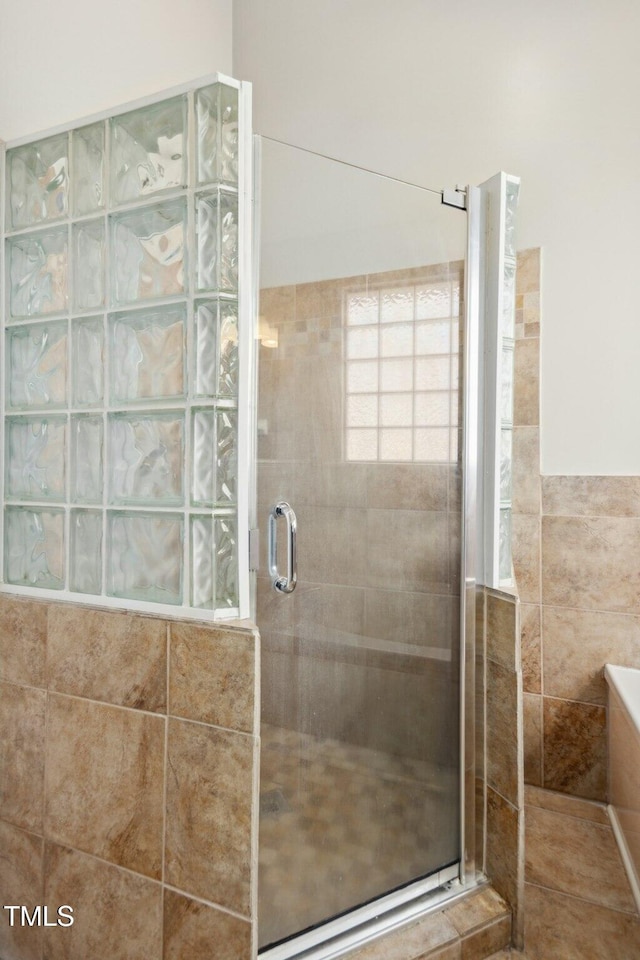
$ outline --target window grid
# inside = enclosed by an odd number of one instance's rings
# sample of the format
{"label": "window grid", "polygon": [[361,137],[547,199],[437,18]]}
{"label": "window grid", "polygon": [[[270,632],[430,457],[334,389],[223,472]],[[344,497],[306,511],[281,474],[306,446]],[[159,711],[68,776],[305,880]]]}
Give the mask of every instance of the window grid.
{"label": "window grid", "polygon": [[[450,274],[447,279],[429,280],[392,285],[382,284],[346,292],[342,309],[345,316],[345,456],[346,460],[414,462],[455,462],[458,458],[459,397],[458,391],[460,280]],[[436,374],[438,363],[440,367],[440,382]],[[395,406],[396,414],[390,416],[390,410]]]}

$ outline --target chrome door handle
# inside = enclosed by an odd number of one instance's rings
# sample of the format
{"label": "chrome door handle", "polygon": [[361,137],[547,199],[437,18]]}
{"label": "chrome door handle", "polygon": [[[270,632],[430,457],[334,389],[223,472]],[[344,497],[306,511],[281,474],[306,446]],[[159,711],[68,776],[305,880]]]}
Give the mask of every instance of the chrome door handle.
{"label": "chrome door handle", "polygon": [[[291,506],[285,501],[281,501],[272,506],[269,517],[268,538],[268,552],[269,572],[275,589],[284,593],[292,593],[296,586],[297,580],[296,540],[297,530],[297,521],[295,513]],[[287,526],[288,551],[287,556],[287,576],[280,576],[277,565],[277,519],[284,516]]]}

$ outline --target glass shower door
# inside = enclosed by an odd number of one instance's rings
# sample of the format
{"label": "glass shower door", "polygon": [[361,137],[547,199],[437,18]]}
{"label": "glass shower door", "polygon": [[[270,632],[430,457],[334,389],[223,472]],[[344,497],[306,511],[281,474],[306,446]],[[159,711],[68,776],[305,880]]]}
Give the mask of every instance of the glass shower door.
{"label": "glass shower door", "polygon": [[[262,141],[257,504],[263,548],[257,583],[257,621],[262,637],[262,749],[259,878],[259,940],[264,949],[429,875],[454,874],[460,857],[459,612],[461,529],[461,300],[466,232],[466,214],[442,205],[440,194],[394,181],[270,141]],[[297,586],[289,593],[274,588],[267,560],[268,524],[274,504],[289,503],[297,518]],[[284,577],[288,566],[286,524],[283,518],[271,521],[277,534],[276,567]]]}

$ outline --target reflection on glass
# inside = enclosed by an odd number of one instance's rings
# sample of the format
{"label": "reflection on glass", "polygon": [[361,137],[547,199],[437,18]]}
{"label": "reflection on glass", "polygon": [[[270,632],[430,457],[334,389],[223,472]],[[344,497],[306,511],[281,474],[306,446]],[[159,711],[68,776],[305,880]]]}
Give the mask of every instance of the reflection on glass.
{"label": "reflection on glass", "polygon": [[15,409],[25,409],[31,407],[50,407],[63,406],[66,401],[67,369],[67,325],[65,321],[43,324],[25,325],[9,328],[6,333],[8,365],[8,375],[6,385],[8,406]]}
{"label": "reflection on glass", "polygon": [[114,512],[108,514],[109,543],[108,591],[111,596],[179,605],[182,601],[182,561],[183,515],[128,512]]}
{"label": "reflection on glass", "polygon": [[5,575],[6,581],[13,584],[53,589],[64,589],[64,514],[62,510],[47,510],[16,507],[6,507],[5,512]]}
{"label": "reflection on glass", "polygon": [[15,148],[7,152],[7,174],[9,193],[7,208],[7,225],[9,229],[21,229],[44,221],[65,217],[68,206],[68,134],[63,134],[42,141]]}
{"label": "reflection on glass", "polygon": [[111,156],[113,203],[120,204],[130,202],[159,191],[186,185],[186,124],[187,104],[186,97],[179,97],[111,118]]}
{"label": "reflection on glass", "polygon": [[68,298],[67,284],[68,249],[67,227],[53,231],[15,238],[9,242],[10,311],[12,317],[17,318],[36,316],[66,311]]}
{"label": "reflection on glass", "polygon": [[113,275],[113,299],[120,304],[127,304],[142,299],[167,297],[185,293],[185,256],[186,206],[183,200],[118,215],[112,219],[111,228]]}
{"label": "reflection on glass", "polygon": [[71,541],[70,562],[70,589],[82,593],[99,595],[102,591],[102,515],[99,511],[83,510],[72,510],[70,518],[70,537]]}

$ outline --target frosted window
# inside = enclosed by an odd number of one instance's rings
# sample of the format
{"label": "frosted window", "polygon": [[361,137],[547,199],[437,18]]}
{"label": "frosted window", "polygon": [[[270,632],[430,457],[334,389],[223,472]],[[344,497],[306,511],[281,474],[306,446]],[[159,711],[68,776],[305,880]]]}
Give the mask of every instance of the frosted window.
{"label": "frosted window", "polygon": [[438,264],[424,269],[426,275],[435,275],[433,280],[372,288],[371,281],[364,291],[349,291],[345,296],[344,306],[346,335],[345,352],[346,361],[345,454],[347,460],[456,462],[459,453],[458,422],[459,312],[461,275],[458,265]]}
{"label": "frosted window", "polygon": [[5,246],[7,287],[3,334],[5,351],[4,492],[3,581],[23,587],[65,591],[83,600],[107,598],[169,604],[228,617],[238,613],[238,363],[239,227],[245,186],[239,182],[239,94],[234,83],[218,82],[7,151]]}

